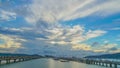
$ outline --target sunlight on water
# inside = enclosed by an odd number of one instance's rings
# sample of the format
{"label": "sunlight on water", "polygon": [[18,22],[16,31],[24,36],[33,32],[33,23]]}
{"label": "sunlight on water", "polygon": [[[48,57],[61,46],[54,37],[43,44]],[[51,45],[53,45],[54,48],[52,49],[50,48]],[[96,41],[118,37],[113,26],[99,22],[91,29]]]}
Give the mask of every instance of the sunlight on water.
{"label": "sunlight on water", "polygon": [[12,64],[4,65],[0,66],[0,68],[105,68],[105,67],[93,65],[90,65],[77,62],[69,61],[71,62],[62,62],[51,59],[42,58],[42,59],[31,60],[29,61],[21,62]]}

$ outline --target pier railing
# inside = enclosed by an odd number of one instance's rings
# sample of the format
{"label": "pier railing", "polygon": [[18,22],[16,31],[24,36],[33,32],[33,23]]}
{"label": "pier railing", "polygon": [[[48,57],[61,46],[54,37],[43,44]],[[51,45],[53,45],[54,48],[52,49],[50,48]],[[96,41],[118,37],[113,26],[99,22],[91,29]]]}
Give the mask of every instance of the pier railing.
{"label": "pier railing", "polygon": [[30,56],[0,56],[0,66],[4,60],[5,63],[4,64],[14,63],[19,62],[25,61],[29,60],[36,59],[40,58],[40,56],[32,55],[28,55]]}
{"label": "pier railing", "polygon": [[67,58],[61,57],[63,58],[57,58],[60,59],[66,60],[79,62],[87,64],[96,65],[102,66],[110,68],[118,68],[118,65],[120,65],[120,62],[118,61],[103,60],[99,59],[95,60],[97,59],[84,58]]}
{"label": "pier railing", "polygon": [[81,62],[88,64],[92,64],[102,66],[115,68],[118,68],[118,65],[120,65],[120,62],[115,61],[103,60],[99,60],[87,59],[82,59]]}
{"label": "pier railing", "polygon": [[87,64],[96,65],[102,66],[110,68],[118,68],[118,65],[120,65],[120,62],[116,61],[104,60],[98,60],[85,58],[73,58],[69,60],[71,60],[76,61]]}

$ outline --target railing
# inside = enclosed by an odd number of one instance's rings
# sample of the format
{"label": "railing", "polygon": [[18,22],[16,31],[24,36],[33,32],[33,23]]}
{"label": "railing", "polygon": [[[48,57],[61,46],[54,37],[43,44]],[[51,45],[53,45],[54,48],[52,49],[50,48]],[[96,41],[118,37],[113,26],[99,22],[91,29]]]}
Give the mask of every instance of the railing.
{"label": "railing", "polygon": [[59,59],[63,59],[71,61],[75,61],[87,64],[97,65],[106,67],[111,68],[118,68],[118,65],[120,65],[120,62],[116,61],[104,60],[98,60],[86,58],[61,58]]}
{"label": "railing", "polygon": [[33,56],[0,56],[0,66],[4,60],[6,62],[4,64],[14,63],[24,61],[35,59],[37,59],[41,57],[39,56],[35,56],[31,55]]}
{"label": "railing", "polygon": [[120,62],[115,61],[103,60],[99,60],[87,59],[79,59],[80,62],[88,64],[92,64],[102,66],[108,67],[112,68],[110,67],[114,68],[118,68],[118,65],[120,65]]}

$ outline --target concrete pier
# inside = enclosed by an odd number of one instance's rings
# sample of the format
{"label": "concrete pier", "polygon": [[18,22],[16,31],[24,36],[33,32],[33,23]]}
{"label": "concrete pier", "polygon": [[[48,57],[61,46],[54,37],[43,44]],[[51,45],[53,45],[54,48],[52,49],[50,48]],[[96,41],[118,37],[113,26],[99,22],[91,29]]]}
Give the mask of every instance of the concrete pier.
{"label": "concrete pier", "polygon": [[118,68],[118,65],[120,65],[120,62],[116,61],[103,60],[99,59],[95,60],[97,59],[85,58],[59,58],[61,59],[70,61],[74,61],[83,63],[87,64],[96,65],[103,66],[107,68],[107,67],[110,68]]}
{"label": "concrete pier", "polygon": [[80,59],[81,61],[85,61],[81,63],[83,63],[96,65],[102,66],[110,68],[118,68],[118,65],[120,65],[120,62],[116,62],[110,61],[106,60],[108,61],[103,60],[105,61],[101,60],[97,60],[87,59]]}
{"label": "concrete pier", "polygon": [[34,59],[38,59],[42,57],[39,56],[34,55],[30,56],[0,56],[0,66],[2,63],[2,61],[5,61],[5,64],[7,64],[19,62],[30,60]]}

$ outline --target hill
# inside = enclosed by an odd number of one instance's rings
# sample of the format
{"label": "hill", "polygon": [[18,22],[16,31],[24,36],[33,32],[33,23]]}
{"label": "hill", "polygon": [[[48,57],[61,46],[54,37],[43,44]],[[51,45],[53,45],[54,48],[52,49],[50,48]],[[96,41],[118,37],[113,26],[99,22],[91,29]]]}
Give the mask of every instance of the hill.
{"label": "hill", "polygon": [[26,54],[18,54],[6,53],[0,53],[0,56],[29,56]]}
{"label": "hill", "polygon": [[107,54],[99,55],[89,56],[83,57],[86,58],[96,58],[109,59],[120,59],[120,53],[117,53],[113,54]]}

